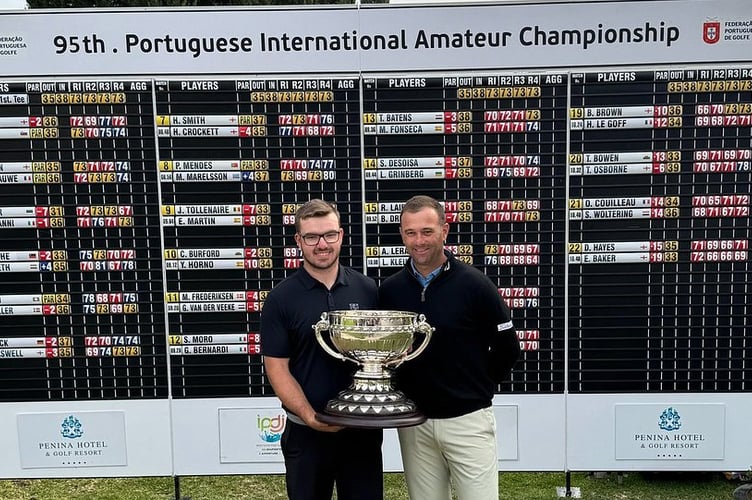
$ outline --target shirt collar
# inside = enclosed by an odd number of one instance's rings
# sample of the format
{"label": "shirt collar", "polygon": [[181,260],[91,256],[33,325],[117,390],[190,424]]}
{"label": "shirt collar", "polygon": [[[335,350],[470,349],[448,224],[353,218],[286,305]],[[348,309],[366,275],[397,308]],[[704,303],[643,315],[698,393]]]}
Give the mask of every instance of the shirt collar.
{"label": "shirt collar", "polygon": [[411,258],[410,262],[410,266],[413,274],[420,283],[425,287],[441,272],[444,266],[443,263],[424,277],[416,268]]}
{"label": "shirt collar", "polygon": [[[318,286],[323,286],[321,282],[311,276],[305,268],[302,265],[299,269],[299,277],[306,289],[310,290]],[[337,277],[331,289],[341,285],[344,286],[348,285],[348,280],[341,264],[338,267],[338,272]]]}

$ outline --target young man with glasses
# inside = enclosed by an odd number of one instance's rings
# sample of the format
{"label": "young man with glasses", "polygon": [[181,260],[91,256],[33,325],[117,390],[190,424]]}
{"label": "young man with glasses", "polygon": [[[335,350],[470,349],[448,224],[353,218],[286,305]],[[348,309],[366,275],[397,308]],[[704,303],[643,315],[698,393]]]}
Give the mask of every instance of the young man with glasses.
{"label": "young man with glasses", "polygon": [[373,280],[350,268],[340,265],[339,258],[344,232],[340,224],[340,215],[335,206],[320,199],[312,199],[297,209],[295,220],[295,241],[303,256],[303,266],[274,287],[265,301],[261,316],[261,342],[266,374],[289,417],[280,443],[285,460],[287,493],[291,500],[330,500],[336,483],[338,500],[379,500],[383,499],[382,431],[370,429],[347,429],[322,423],[316,419],[316,413],[324,409],[327,402],[350,385],[356,365],[338,360],[326,354],[316,341],[313,326],[325,311],[348,309],[374,309],[377,298],[377,287]]}

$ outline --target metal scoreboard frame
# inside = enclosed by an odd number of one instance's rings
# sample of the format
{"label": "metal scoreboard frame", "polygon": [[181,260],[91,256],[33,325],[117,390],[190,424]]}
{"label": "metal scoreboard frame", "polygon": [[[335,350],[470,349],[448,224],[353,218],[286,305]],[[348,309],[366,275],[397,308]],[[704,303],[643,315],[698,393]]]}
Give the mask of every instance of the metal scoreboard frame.
{"label": "metal scoreboard frame", "polygon": [[[511,309],[524,357],[493,400],[499,429],[499,470],[747,470],[751,443],[746,416],[752,412],[749,243],[752,236],[752,8],[747,0],[659,0],[651,1],[568,1],[292,8],[32,10],[0,12],[0,416],[13,430],[0,436],[2,478],[278,473],[284,470],[278,441],[286,419],[263,374],[259,344],[259,311],[270,288],[301,265],[292,237],[295,207],[313,196],[336,202],[343,216],[343,261],[380,281],[406,263],[397,227],[402,202],[419,191],[442,199],[450,226],[448,249],[492,278]],[[385,471],[401,470],[396,432],[385,432]]]}

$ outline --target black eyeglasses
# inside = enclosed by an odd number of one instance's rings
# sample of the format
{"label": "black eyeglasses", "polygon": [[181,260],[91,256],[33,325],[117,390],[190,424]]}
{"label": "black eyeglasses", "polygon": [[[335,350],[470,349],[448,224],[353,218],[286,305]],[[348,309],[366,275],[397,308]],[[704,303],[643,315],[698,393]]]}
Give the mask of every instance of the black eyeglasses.
{"label": "black eyeglasses", "polygon": [[336,243],[340,238],[340,231],[331,231],[326,233],[322,234],[309,233],[304,235],[302,233],[300,236],[304,243],[309,246],[313,246],[317,245],[322,237],[326,243],[331,244]]}

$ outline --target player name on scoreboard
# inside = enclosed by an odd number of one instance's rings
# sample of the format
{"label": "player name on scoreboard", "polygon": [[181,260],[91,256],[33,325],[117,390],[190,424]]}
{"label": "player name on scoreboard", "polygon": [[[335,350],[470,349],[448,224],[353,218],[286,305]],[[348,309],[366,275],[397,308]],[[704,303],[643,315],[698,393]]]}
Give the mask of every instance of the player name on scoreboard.
{"label": "player name on scoreboard", "polygon": [[366,158],[363,163],[365,180],[433,179],[449,179],[468,178],[472,177],[472,158],[465,156],[456,157],[408,157]]}
{"label": "player name on scoreboard", "polygon": [[52,250],[6,251],[0,250],[0,273],[25,272],[64,272],[68,270],[67,251],[63,250]]}
{"label": "player name on scoreboard", "polygon": [[665,174],[681,172],[681,151],[655,151],[653,152],[614,152],[592,153],[574,153],[569,155],[570,165],[569,171],[570,175],[582,175],[586,176],[599,175]]}
{"label": "player name on scoreboard", "polygon": [[401,245],[399,246],[389,246],[367,247],[366,250],[366,263],[368,267],[400,267],[405,265],[408,259],[408,255],[405,247]]}
{"label": "player name on scoreboard", "polygon": [[188,248],[166,249],[164,253],[165,261],[165,269],[170,270],[186,270],[227,269],[237,270],[258,269],[272,269],[272,252],[270,247],[245,247],[243,248]]}
{"label": "player name on scoreboard", "polygon": [[5,207],[0,207],[0,228],[15,229],[51,229],[64,227],[63,206],[7,206]]}
{"label": "player name on scoreboard", "polygon": [[636,197],[614,198],[586,198],[582,199],[570,198],[569,203],[569,216],[571,220],[621,219],[677,218],[680,214],[678,196],[667,196],[665,197]]}
{"label": "player name on scoreboard", "polygon": [[[371,246],[366,248],[366,263],[367,267],[374,268],[402,267],[406,264],[409,257],[404,246]],[[457,259],[470,265],[473,265],[473,245],[465,244],[457,245],[444,245],[445,249],[453,253]]]}
{"label": "player name on scoreboard", "polygon": [[364,113],[363,118],[363,131],[365,135],[408,135],[472,133],[472,113],[468,111],[438,111],[436,112],[404,112],[382,113]]}
{"label": "player name on scoreboard", "polygon": [[169,351],[171,355],[207,355],[238,354],[251,355],[260,354],[261,350],[260,345],[260,334],[256,333],[245,333],[239,334],[223,333],[221,334],[209,334],[169,335],[169,342],[170,346]]}
{"label": "player name on scoreboard", "polygon": [[62,181],[62,176],[58,173],[0,173],[0,184],[60,184]]}
{"label": "player name on scoreboard", "polygon": [[244,226],[271,225],[270,204],[237,204],[235,205],[162,205],[162,224],[167,227],[178,226]]}
{"label": "player name on scoreboard", "polygon": [[50,315],[68,315],[71,313],[70,298],[70,294],[58,293],[53,294],[18,294],[0,295],[0,316]]}
{"label": "player name on scoreboard", "polygon": [[679,241],[668,241],[652,240],[654,241],[615,242],[591,242],[569,243],[569,251],[568,260],[570,264],[630,264],[667,263],[678,262]]}
{"label": "player name on scoreboard", "polygon": [[[375,224],[400,223],[400,215],[404,202],[366,202],[364,206],[365,220],[366,224]],[[445,214],[446,222],[450,223],[467,222],[472,222],[473,218],[472,211],[472,201],[466,200],[459,200],[457,201],[444,201],[440,202],[444,208]]]}
{"label": "player name on scoreboard", "polygon": [[190,138],[201,137],[259,137],[267,135],[266,116],[259,114],[246,114],[242,115],[160,115],[156,116],[157,128],[157,136],[162,137]]}
{"label": "player name on scoreboard", "polygon": [[269,181],[269,160],[163,160],[159,162],[160,182],[173,182],[177,183],[188,182],[258,182]]}
{"label": "player name on scoreboard", "polygon": [[69,357],[73,356],[72,344],[72,337],[64,336],[58,337],[0,337],[0,359],[19,358],[56,358]]}
{"label": "player name on scoreboard", "polygon": [[0,139],[53,139],[59,137],[58,120],[57,116],[2,116],[0,119]]}
{"label": "player name on scoreboard", "polygon": [[23,162],[0,162],[0,173],[17,173],[48,172],[61,172],[61,163],[58,161],[25,161]]}
{"label": "player name on scoreboard", "polygon": [[168,313],[221,313],[244,312],[259,312],[263,306],[263,302],[266,298],[268,291],[194,291],[192,292],[166,292],[165,297]]}
{"label": "player name on scoreboard", "polygon": [[668,128],[682,128],[682,117],[683,107],[679,105],[660,105],[658,106],[630,106],[575,108],[570,108],[570,126],[572,130],[609,129]]}

